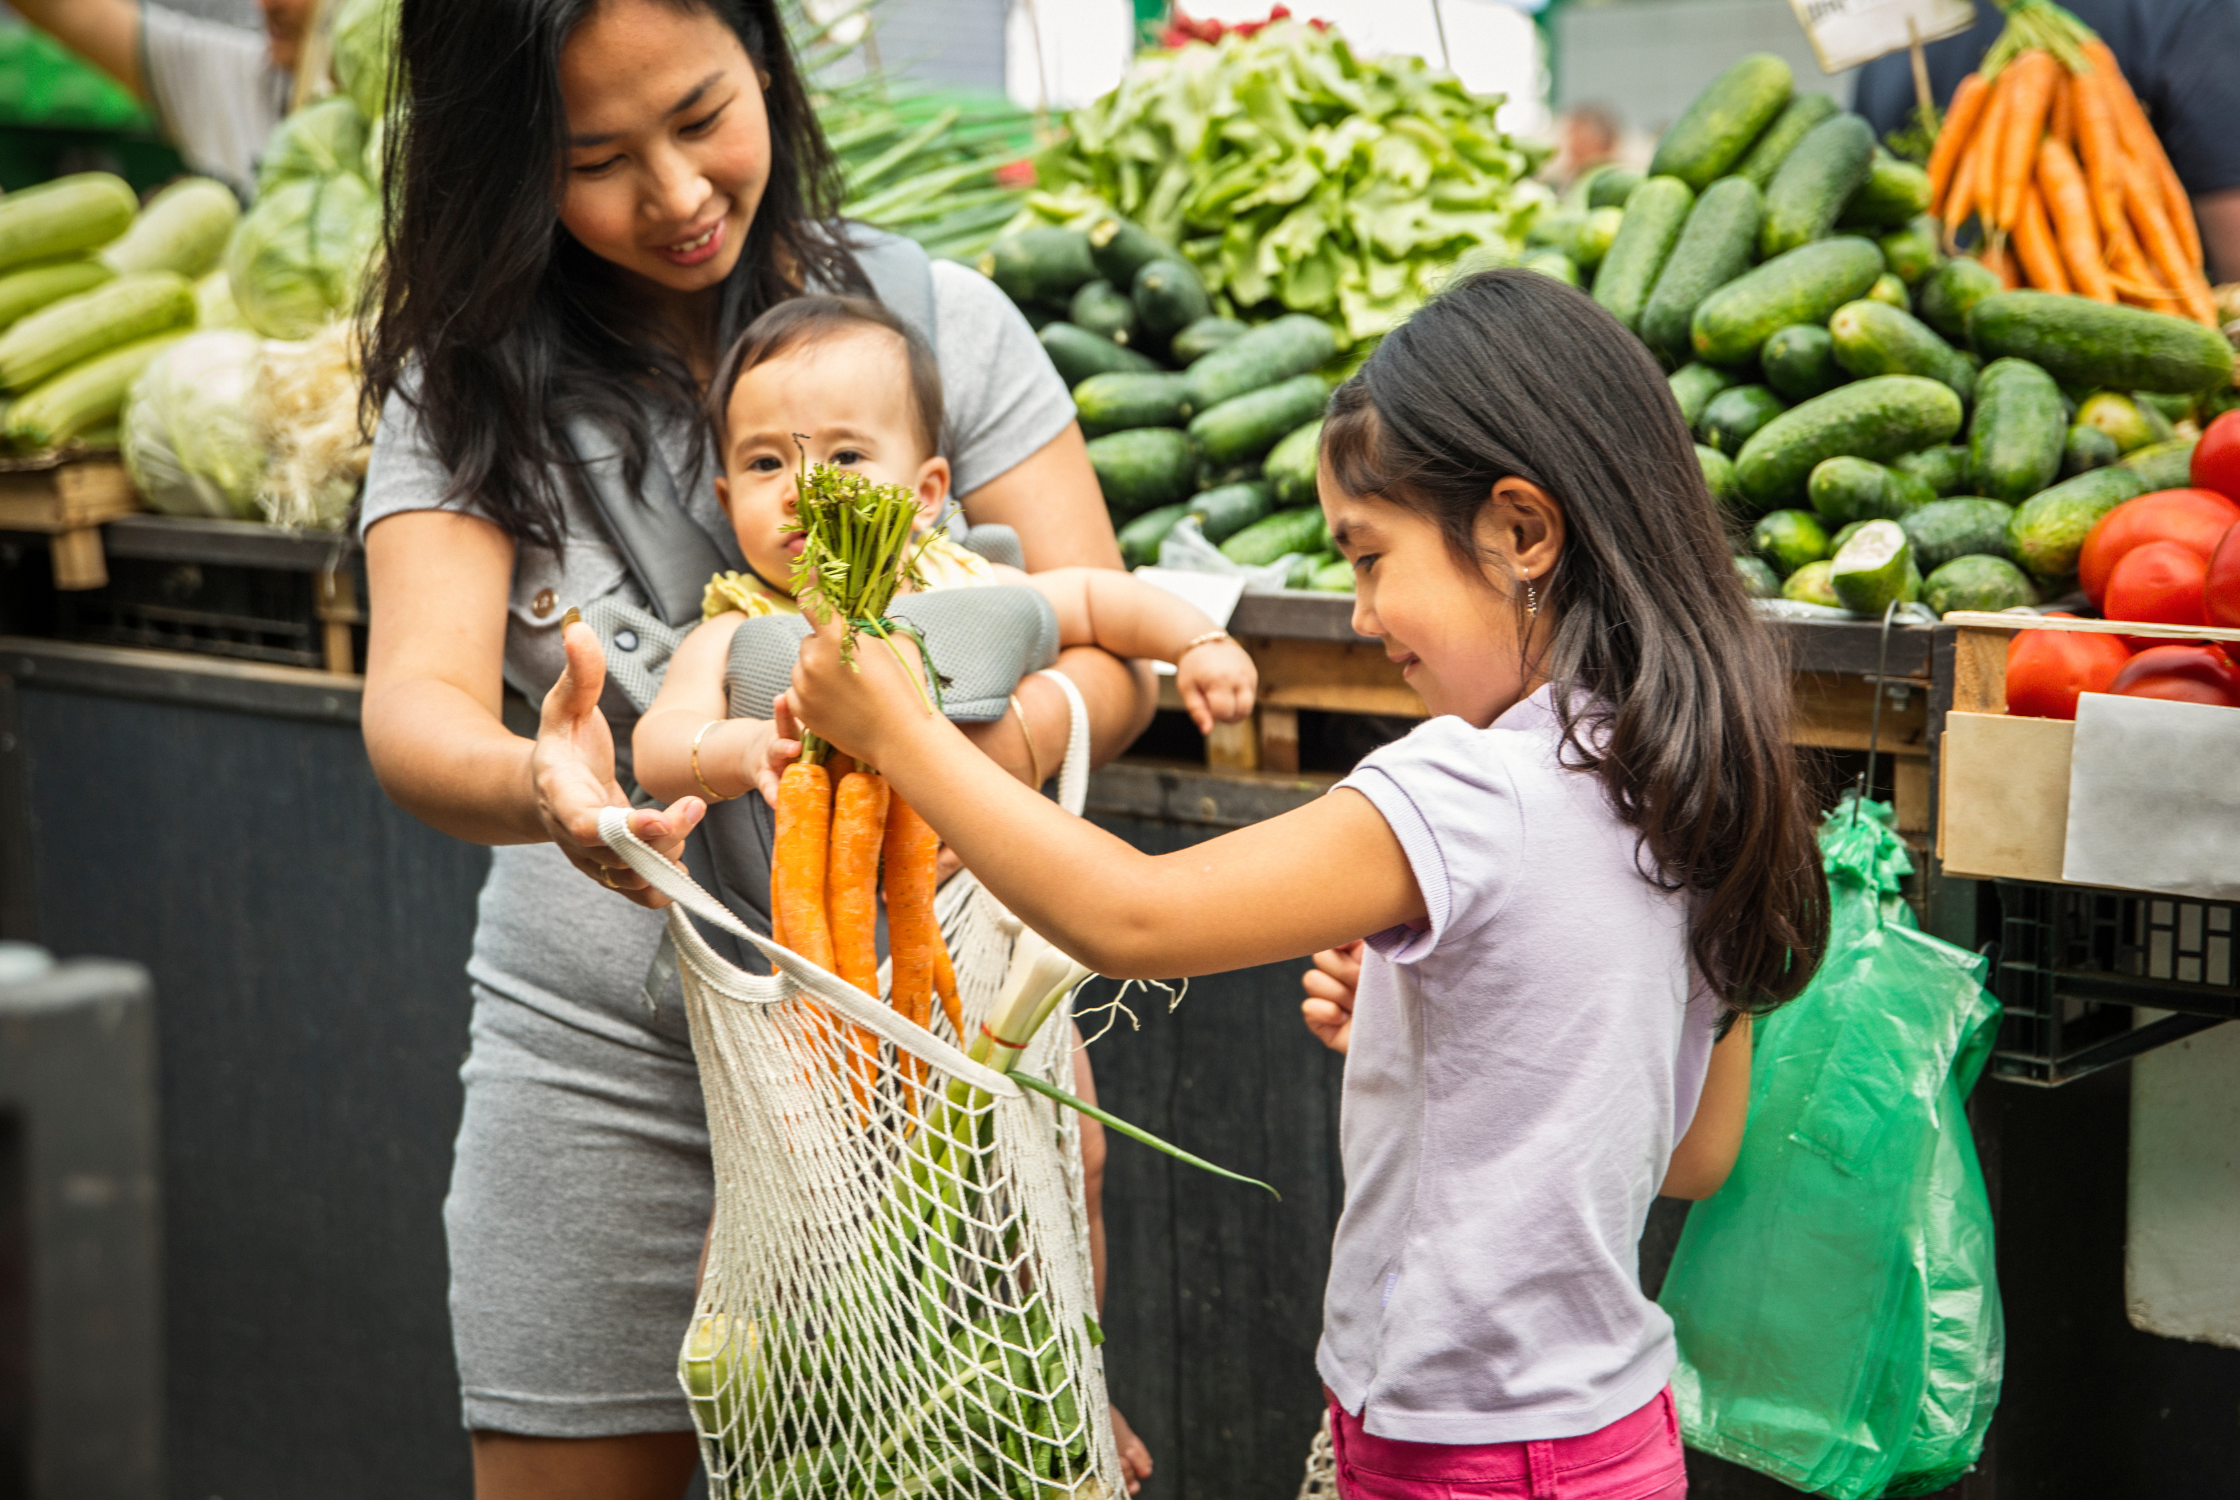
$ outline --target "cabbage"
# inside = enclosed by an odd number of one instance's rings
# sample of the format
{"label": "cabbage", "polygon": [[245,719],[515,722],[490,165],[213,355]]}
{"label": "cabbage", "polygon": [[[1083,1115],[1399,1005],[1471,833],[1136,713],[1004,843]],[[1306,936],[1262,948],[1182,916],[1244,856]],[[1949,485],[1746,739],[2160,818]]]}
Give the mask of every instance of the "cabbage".
{"label": "cabbage", "polygon": [[225,266],[234,301],[248,325],[270,338],[303,339],[338,313],[354,307],[364,271],[380,239],[380,206],[372,188],[352,171],[323,178],[301,178],[283,183],[257,201],[240,223],[228,248]]}
{"label": "cabbage", "polygon": [[177,340],[155,358],[133,384],[122,415],[120,443],[124,464],[136,488],[153,509],[166,514],[251,519],[259,518],[258,490],[269,459],[247,401],[256,377],[261,345],[255,335],[235,329],[199,331]]}
{"label": "cabbage", "polygon": [[303,108],[284,118],[269,136],[257,165],[258,194],[268,193],[287,181],[331,176],[344,172],[362,174],[368,129],[367,118],[347,96],[333,96]]}
{"label": "cabbage", "polygon": [[368,120],[380,120],[390,106],[390,74],[396,46],[398,18],[398,0],[344,0],[334,18],[332,30],[332,67],[335,79]]}

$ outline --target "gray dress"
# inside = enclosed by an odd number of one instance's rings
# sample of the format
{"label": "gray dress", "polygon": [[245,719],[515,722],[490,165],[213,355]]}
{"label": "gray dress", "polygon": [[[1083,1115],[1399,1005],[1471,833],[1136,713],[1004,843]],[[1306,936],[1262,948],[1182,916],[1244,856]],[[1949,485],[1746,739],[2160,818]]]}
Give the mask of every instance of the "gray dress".
{"label": "gray dress", "polygon": [[[649,1009],[640,992],[660,937],[662,917],[597,887],[548,844],[496,848],[482,893],[469,971],[473,1003],[463,1116],[445,1214],[451,1262],[451,1304],[466,1426],[537,1436],[592,1437],[689,1428],[692,1422],[674,1376],[677,1351],[691,1308],[695,1267],[713,1203],[705,1117],[680,996],[674,985]],[[946,396],[948,449],[957,493],[967,495],[1043,448],[1074,419],[1069,395],[1023,319],[991,282],[959,264],[935,262],[936,354]],[[611,596],[644,604],[594,514],[571,504],[559,555],[525,548],[517,553],[505,647],[506,680],[536,703],[561,671],[560,621],[568,607]],[[374,447],[362,510],[362,529],[400,512],[441,508],[446,477],[408,408],[392,397]],[[686,500],[695,519],[727,545],[732,533],[712,494],[712,456]],[[662,452],[682,482],[699,435],[681,431],[661,435]],[[616,741],[626,744],[632,725],[614,723]]]}

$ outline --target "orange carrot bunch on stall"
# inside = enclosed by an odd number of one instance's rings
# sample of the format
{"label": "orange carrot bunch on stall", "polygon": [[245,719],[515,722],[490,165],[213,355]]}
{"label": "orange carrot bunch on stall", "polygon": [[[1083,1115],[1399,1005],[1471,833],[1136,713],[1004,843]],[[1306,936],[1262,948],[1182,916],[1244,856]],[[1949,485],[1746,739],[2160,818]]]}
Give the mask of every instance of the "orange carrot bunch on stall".
{"label": "orange carrot bunch on stall", "polygon": [[[872,767],[851,764],[814,735],[805,734],[803,755],[780,777],[771,880],[773,938],[875,998],[879,992],[876,934],[879,877],[884,867],[892,967],[890,1005],[918,1025],[928,1025],[937,993],[961,1040],[962,1021],[951,968],[933,907],[938,837]],[[851,655],[859,634],[872,634],[894,649],[898,630],[883,619],[886,608],[904,580],[916,578],[916,498],[908,489],[872,483],[857,472],[812,465],[801,474],[797,524],[807,541],[796,564],[795,591],[848,623]],[[859,1107],[867,1104],[880,1042],[874,1033],[852,1027],[852,1043],[843,1042]]]}
{"label": "orange carrot bunch on stall", "polygon": [[2049,0],[2012,0],[2007,28],[1986,56],[1981,70],[1961,80],[1929,160],[1933,210],[1952,233],[1973,217],[1982,235],[1981,257],[2005,282],[2172,313],[2219,326],[2190,201],[2110,49],[2075,17]]}

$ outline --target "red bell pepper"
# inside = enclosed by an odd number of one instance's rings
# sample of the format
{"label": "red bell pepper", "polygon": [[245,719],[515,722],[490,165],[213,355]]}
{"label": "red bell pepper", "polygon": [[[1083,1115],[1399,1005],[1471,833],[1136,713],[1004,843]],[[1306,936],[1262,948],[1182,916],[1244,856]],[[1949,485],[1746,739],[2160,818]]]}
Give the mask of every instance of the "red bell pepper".
{"label": "red bell pepper", "polygon": [[2157,645],[2137,653],[2116,675],[2106,690],[2114,694],[2240,708],[2240,668],[2216,645]]}
{"label": "red bell pepper", "polygon": [[[2129,660],[2129,652],[2119,637],[2097,633],[2040,630],[2019,631],[2009,643],[2006,683],[2007,711],[2012,715],[2074,720],[2078,696],[2084,692],[2104,692]],[[2048,618],[2077,618],[2072,615],[2058,614]]]}
{"label": "red bell pepper", "polygon": [[2204,603],[2207,623],[2221,627],[2240,628],[2240,523],[2227,530],[2211,557],[2204,582]]}
{"label": "red bell pepper", "polygon": [[2191,458],[2190,478],[2192,485],[2217,492],[2240,502],[2240,410],[2226,412],[2214,419],[2203,432]]}
{"label": "red bell pepper", "polygon": [[2150,541],[2127,552],[2108,577],[2103,604],[2103,615],[2111,620],[2191,626],[2207,624],[2204,612],[2204,586],[2208,559],[2180,541]]}
{"label": "red bell pepper", "polygon": [[2079,587],[2096,606],[2103,604],[2109,576],[2119,561],[2132,549],[2152,541],[2174,541],[2191,548],[2206,560],[2225,530],[2240,520],[2240,505],[2207,489],[2177,489],[2142,495],[2115,507],[2092,526],[2078,559]]}

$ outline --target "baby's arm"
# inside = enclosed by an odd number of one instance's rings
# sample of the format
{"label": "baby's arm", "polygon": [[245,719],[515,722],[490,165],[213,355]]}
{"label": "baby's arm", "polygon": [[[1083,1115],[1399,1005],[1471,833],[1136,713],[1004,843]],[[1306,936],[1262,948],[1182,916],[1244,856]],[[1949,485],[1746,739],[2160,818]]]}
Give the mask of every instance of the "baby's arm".
{"label": "baby's arm", "polygon": [[[768,764],[768,750],[776,735],[771,719],[729,719],[724,673],[732,635],[747,616],[733,611],[696,627],[672,655],[659,692],[633,733],[636,778],[649,793],[665,801],[684,796],[731,798],[758,786],[774,800],[775,773]],[[698,777],[693,770],[693,745],[698,736]]]}
{"label": "baby's arm", "polygon": [[[1202,734],[1215,723],[1245,718],[1252,710],[1258,675],[1250,655],[1223,634],[1210,618],[1181,598],[1140,579],[1111,569],[1065,568],[1024,576],[1024,581],[1044,594],[1057,614],[1061,647],[1096,645],[1116,655],[1169,662],[1177,667],[1177,688]],[[1209,633],[1219,638],[1200,642]]]}

